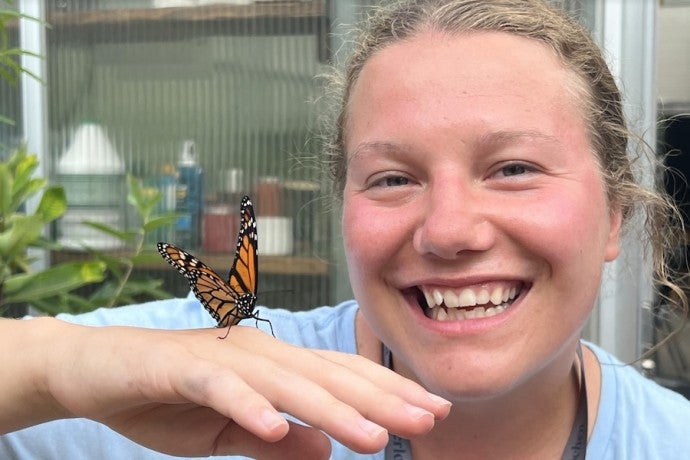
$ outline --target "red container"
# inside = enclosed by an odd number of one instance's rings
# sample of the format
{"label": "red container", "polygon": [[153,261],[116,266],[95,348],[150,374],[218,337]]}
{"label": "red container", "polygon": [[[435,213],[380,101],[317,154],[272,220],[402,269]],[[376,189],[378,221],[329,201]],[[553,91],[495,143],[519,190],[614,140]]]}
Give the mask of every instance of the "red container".
{"label": "red container", "polygon": [[205,208],[203,219],[203,234],[202,247],[205,252],[214,253],[225,253],[234,252],[236,248],[237,239],[239,228],[239,214],[233,211],[230,206],[224,205],[210,205]]}
{"label": "red container", "polygon": [[268,216],[282,216],[281,189],[281,184],[278,178],[273,176],[265,176],[260,178],[255,188],[256,203],[255,201],[257,215]]}

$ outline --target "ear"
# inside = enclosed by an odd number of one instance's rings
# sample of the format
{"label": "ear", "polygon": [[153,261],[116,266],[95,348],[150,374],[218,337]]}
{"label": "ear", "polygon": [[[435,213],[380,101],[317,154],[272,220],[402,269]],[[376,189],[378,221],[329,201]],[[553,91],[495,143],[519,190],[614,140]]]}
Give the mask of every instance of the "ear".
{"label": "ear", "polygon": [[609,231],[608,238],[605,250],[605,260],[608,262],[612,261],[617,258],[620,252],[620,235],[622,224],[622,209],[617,205],[611,208],[609,223]]}

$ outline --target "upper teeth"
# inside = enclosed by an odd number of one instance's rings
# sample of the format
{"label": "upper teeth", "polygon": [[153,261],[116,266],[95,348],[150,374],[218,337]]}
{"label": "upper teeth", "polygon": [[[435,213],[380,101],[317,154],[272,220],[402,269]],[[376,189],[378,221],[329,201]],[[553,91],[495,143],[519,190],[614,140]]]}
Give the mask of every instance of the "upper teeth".
{"label": "upper teeth", "polygon": [[490,303],[497,306],[507,302],[515,298],[519,291],[519,286],[515,283],[501,283],[491,286],[486,286],[468,287],[460,289],[442,288],[434,288],[422,287],[421,289],[430,308],[443,305],[448,308],[470,307],[480,305],[484,305]]}

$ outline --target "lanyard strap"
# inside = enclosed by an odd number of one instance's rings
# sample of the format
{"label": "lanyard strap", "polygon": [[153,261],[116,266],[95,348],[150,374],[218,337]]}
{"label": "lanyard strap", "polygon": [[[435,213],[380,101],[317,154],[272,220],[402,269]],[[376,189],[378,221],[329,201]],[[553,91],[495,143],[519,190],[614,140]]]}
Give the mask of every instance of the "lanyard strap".
{"label": "lanyard strap", "polygon": [[[571,432],[560,460],[584,460],[586,456],[588,418],[587,409],[588,409],[584,368],[584,363],[581,344],[579,342],[577,350],[580,371],[578,408]],[[412,460],[412,453],[409,440],[390,433],[388,443],[385,449],[385,460]],[[384,343],[383,348],[383,365],[392,370],[392,353]]]}

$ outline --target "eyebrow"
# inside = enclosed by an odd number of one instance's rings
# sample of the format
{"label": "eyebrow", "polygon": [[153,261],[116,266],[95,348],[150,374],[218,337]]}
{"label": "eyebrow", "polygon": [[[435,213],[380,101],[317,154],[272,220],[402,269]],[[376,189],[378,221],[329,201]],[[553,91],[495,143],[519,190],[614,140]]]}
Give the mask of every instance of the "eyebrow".
{"label": "eyebrow", "polygon": [[358,144],[356,148],[350,153],[349,157],[355,157],[364,154],[368,153],[370,151],[391,151],[391,152],[400,150],[400,146],[396,143],[384,141],[375,141],[371,142],[365,142]]}
{"label": "eyebrow", "polygon": [[[541,141],[549,143],[560,144],[560,140],[556,137],[536,130],[501,130],[489,132],[483,135],[478,139],[477,145],[503,145],[517,141]],[[383,141],[373,141],[360,143],[352,152],[347,155],[348,163],[354,159],[374,152],[385,153],[392,153],[399,152],[404,150],[401,145],[393,142]]]}
{"label": "eyebrow", "polygon": [[481,145],[501,145],[516,141],[544,141],[550,143],[560,144],[560,140],[556,137],[536,130],[501,130],[488,133],[480,137],[478,144]]}
{"label": "eyebrow", "polygon": [[348,166],[353,160],[377,153],[382,154],[393,154],[404,151],[401,145],[393,142],[383,141],[373,141],[371,142],[365,142],[358,144],[356,148],[351,153],[347,153],[346,157]]}

